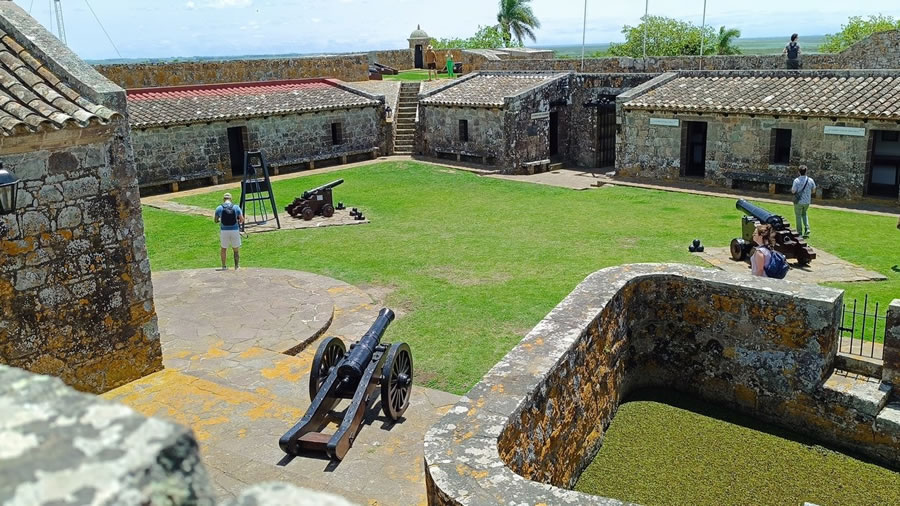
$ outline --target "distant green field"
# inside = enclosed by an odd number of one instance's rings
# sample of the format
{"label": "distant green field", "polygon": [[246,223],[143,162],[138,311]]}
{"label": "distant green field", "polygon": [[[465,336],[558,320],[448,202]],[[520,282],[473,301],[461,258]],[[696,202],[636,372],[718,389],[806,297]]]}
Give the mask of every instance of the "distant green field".
{"label": "distant green field", "polygon": [[[741,38],[736,41],[737,47],[745,54],[759,55],[774,54],[780,54],[788,41],[789,36],[781,37]],[[557,57],[580,58],[582,49],[580,45],[558,45],[556,46],[535,46],[540,49],[550,49],[554,51]],[[807,53],[817,53],[819,47],[824,41],[824,36],[818,35],[816,36],[800,37],[801,49]],[[585,55],[589,56],[599,51],[607,51],[610,44],[587,44],[585,48]]]}

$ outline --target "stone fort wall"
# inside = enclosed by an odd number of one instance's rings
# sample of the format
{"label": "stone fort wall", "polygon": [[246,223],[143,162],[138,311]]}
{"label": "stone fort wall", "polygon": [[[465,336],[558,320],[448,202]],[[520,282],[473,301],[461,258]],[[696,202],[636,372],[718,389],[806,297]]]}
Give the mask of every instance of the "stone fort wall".
{"label": "stone fort wall", "polygon": [[[837,331],[841,318],[842,292],[834,289],[759,278],[751,279],[714,270],[668,264],[642,264],[605,269],[589,276],[439,421],[425,436],[426,482],[430,504],[622,504],[617,501],[568,490],[597,452],[620,403],[635,389],[648,386],[680,390],[862,454],[894,467],[900,466],[900,403],[886,406],[827,388],[824,384],[831,373],[837,349]],[[878,391],[889,390],[894,373],[886,373]],[[887,334],[900,337],[900,331],[891,326]],[[888,325],[896,325],[897,315],[891,314]]]}
{"label": "stone fort wall", "polygon": [[[593,58],[585,59],[583,70],[580,59],[487,60],[480,64],[480,70],[570,71],[592,73],[628,73],[632,72],[659,73],[680,70],[700,70],[701,61],[699,56],[678,57],[650,57],[646,59],[625,57]],[[801,56],[803,70],[841,69],[900,69],[900,31],[879,32],[838,54],[810,54]],[[734,55],[722,56],[715,55],[702,57],[702,70],[772,70],[785,68],[784,56],[778,55]]]}

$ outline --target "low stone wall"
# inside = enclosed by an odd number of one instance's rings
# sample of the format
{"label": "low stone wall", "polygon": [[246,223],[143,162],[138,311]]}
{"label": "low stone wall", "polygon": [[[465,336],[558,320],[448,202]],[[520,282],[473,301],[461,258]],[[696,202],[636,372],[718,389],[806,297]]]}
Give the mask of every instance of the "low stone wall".
{"label": "low stone wall", "polygon": [[368,57],[364,53],[327,56],[268,59],[256,59],[198,62],[177,62],[126,64],[95,65],[94,68],[113,82],[126,89],[209,84],[285,80],[309,78],[333,78],[345,81],[363,81],[368,79]]}
{"label": "low stone wall", "polygon": [[886,329],[884,341],[883,356],[883,363],[884,363],[882,380],[887,383],[891,384],[896,388],[900,389],[900,299],[895,299],[891,303],[886,314]]}
{"label": "low stone wall", "polygon": [[[197,441],[189,428],[155,418],[147,418],[124,405],[74,391],[56,378],[32,374],[19,369],[0,365],[0,409],[6,414],[0,418],[0,503],[12,505],[101,504],[130,505],[213,506],[215,502],[206,470],[200,458]],[[284,483],[256,485],[247,489],[236,498],[225,502],[224,506],[278,506],[289,504],[300,506],[350,506],[349,502],[333,495],[300,489]]]}
{"label": "low stone wall", "polygon": [[[627,73],[631,72],[658,73],[680,70],[701,70],[701,59],[699,56],[661,57],[635,58],[625,57],[585,58],[583,68],[581,59],[484,60],[479,69],[486,71],[495,70],[568,71],[595,73]],[[801,57],[803,70],[831,69],[900,69],[900,30],[875,34],[840,53],[834,54],[809,54]],[[720,56],[716,55],[702,57],[702,70],[772,70],[786,68],[785,59],[782,55],[738,55]]]}
{"label": "low stone wall", "polygon": [[636,388],[651,386],[677,389],[862,453],[893,466],[900,466],[900,425],[876,422],[876,417],[850,406],[840,405],[821,388],[835,358],[842,294],[839,290],[676,265],[646,264],[610,268],[592,274],[541,322],[425,435],[426,480],[430,504],[622,504],[615,500],[557,488],[573,486],[581,472],[596,454],[619,404]]}
{"label": "low stone wall", "polygon": [[370,53],[370,59],[375,62],[382,64],[400,71],[410,69],[414,67],[414,52],[410,49],[400,49],[398,50],[381,50]]}

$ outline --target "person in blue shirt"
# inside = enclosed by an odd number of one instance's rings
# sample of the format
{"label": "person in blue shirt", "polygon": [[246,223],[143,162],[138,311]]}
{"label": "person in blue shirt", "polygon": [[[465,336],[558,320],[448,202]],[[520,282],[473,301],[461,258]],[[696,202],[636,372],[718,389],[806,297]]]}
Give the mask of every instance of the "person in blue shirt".
{"label": "person in blue shirt", "polygon": [[244,221],[242,210],[232,202],[232,197],[230,193],[225,193],[223,197],[223,203],[216,208],[215,213],[215,222],[220,224],[220,237],[222,270],[227,270],[227,250],[230,246],[233,250],[235,270],[239,269],[239,251],[241,244],[240,226]]}
{"label": "person in blue shirt", "polygon": [[796,228],[799,234],[804,238],[808,238],[810,234],[810,229],[808,215],[808,210],[811,204],[812,195],[816,189],[816,184],[814,180],[807,175],[807,168],[804,164],[799,167],[799,175],[793,182],[791,191],[794,196],[794,206],[796,221]]}

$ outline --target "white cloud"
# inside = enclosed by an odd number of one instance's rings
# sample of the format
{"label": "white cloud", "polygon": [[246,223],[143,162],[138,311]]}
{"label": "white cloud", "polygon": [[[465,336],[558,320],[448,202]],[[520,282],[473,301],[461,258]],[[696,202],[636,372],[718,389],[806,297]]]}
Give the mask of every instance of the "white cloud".
{"label": "white cloud", "polygon": [[194,9],[196,8],[196,4],[192,1],[189,1],[185,4],[188,9]]}
{"label": "white cloud", "polygon": [[216,8],[220,8],[247,7],[253,4],[253,0],[213,0],[206,3],[205,5],[209,7]]}

